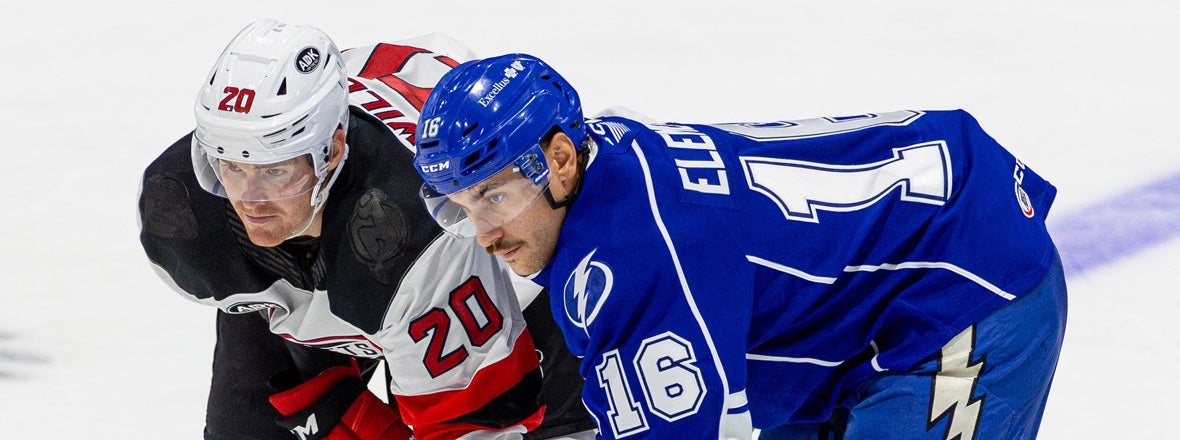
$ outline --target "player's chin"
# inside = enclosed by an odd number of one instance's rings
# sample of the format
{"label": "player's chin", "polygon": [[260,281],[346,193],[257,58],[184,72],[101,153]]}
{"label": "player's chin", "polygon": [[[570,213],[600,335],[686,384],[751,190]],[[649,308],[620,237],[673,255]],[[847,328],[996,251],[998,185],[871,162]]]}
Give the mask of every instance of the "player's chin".
{"label": "player's chin", "polygon": [[509,265],[515,274],[522,276],[527,276],[537,272],[539,270],[532,270],[526,267],[522,267],[510,263]]}
{"label": "player's chin", "polygon": [[545,261],[533,252],[527,246],[521,248],[510,258],[506,258],[505,261],[516,274],[524,276],[530,275],[538,272],[544,267]]}
{"label": "player's chin", "polygon": [[257,227],[246,226],[247,235],[252,244],[261,247],[272,247],[277,246],[285,240],[288,234],[283,234],[273,228]]}

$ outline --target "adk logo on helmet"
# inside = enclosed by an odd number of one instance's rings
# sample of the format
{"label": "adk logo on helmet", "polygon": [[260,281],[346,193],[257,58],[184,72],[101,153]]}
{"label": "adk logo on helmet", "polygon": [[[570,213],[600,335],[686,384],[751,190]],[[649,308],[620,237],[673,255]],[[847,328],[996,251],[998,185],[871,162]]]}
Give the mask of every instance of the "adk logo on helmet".
{"label": "adk logo on helmet", "polygon": [[564,287],[564,306],[567,318],[581,328],[586,328],[594,320],[610,293],[613,283],[613,274],[610,268],[604,263],[592,260],[595,250],[583,258],[567,280]]}
{"label": "adk logo on helmet", "polygon": [[304,74],[310,73],[318,67],[321,55],[319,51],[314,47],[307,47],[301,50],[295,60],[295,66],[298,71]]}
{"label": "adk logo on helmet", "polygon": [[518,60],[510,64],[510,66],[504,69],[504,74],[502,79],[493,84],[490,92],[489,92],[478,101],[481,106],[486,107],[490,104],[499,93],[511,83],[512,79],[517,77],[524,68],[521,62]]}

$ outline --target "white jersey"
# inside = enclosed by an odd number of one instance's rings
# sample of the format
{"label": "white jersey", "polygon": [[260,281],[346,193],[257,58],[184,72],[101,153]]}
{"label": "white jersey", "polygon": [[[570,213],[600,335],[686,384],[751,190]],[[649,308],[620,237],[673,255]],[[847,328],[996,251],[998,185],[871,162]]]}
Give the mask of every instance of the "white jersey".
{"label": "white jersey", "polygon": [[263,313],[272,332],[289,341],[357,357],[386,359],[392,376],[388,387],[417,438],[493,438],[518,435],[539,425],[544,407],[514,404],[536,402],[541,380],[537,354],[523,318],[514,283],[529,290],[524,296],[534,298],[540,288],[516,277],[506,266],[471,240],[443,235],[424,210],[416,194],[422,182],[412,167],[412,137],[419,108],[435,82],[456,62],[453,58],[412,46],[379,44],[344,51],[350,78],[351,121],[348,134],[349,156],[324,210],[322,236],[313,241],[263,248],[252,245],[226,200],[200,190],[193,175],[187,137],[177,142],[146,170],[140,205],[143,244],[157,274],[184,297],[231,314]]}

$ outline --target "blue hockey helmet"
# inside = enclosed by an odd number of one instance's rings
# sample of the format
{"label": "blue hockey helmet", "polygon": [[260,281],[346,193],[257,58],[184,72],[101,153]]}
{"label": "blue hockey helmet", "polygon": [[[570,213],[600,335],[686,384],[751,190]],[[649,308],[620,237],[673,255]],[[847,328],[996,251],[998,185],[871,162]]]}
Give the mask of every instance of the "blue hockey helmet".
{"label": "blue hockey helmet", "polygon": [[539,185],[548,176],[548,169],[539,145],[541,138],[556,127],[566,134],[580,151],[586,137],[580,101],[575,89],[544,61],[528,54],[509,54],[460,64],[444,75],[424,104],[416,131],[417,153],[414,162],[425,181],[424,194],[446,195],[468,188],[494,175],[515,163],[526,177]]}

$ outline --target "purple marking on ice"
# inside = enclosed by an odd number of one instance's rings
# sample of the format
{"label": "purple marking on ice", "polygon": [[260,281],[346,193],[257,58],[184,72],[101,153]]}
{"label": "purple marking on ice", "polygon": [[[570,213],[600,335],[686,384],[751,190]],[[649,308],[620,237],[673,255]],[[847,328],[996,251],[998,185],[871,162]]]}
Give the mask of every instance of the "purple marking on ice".
{"label": "purple marking on ice", "polygon": [[1180,235],[1180,175],[1175,175],[1160,181],[1141,187],[1091,206],[1070,216],[1054,220],[1050,214],[1049,229],[1059,249],[1066,273],[1082,273],[1136,253],[1146,248],[1166,241]]}

